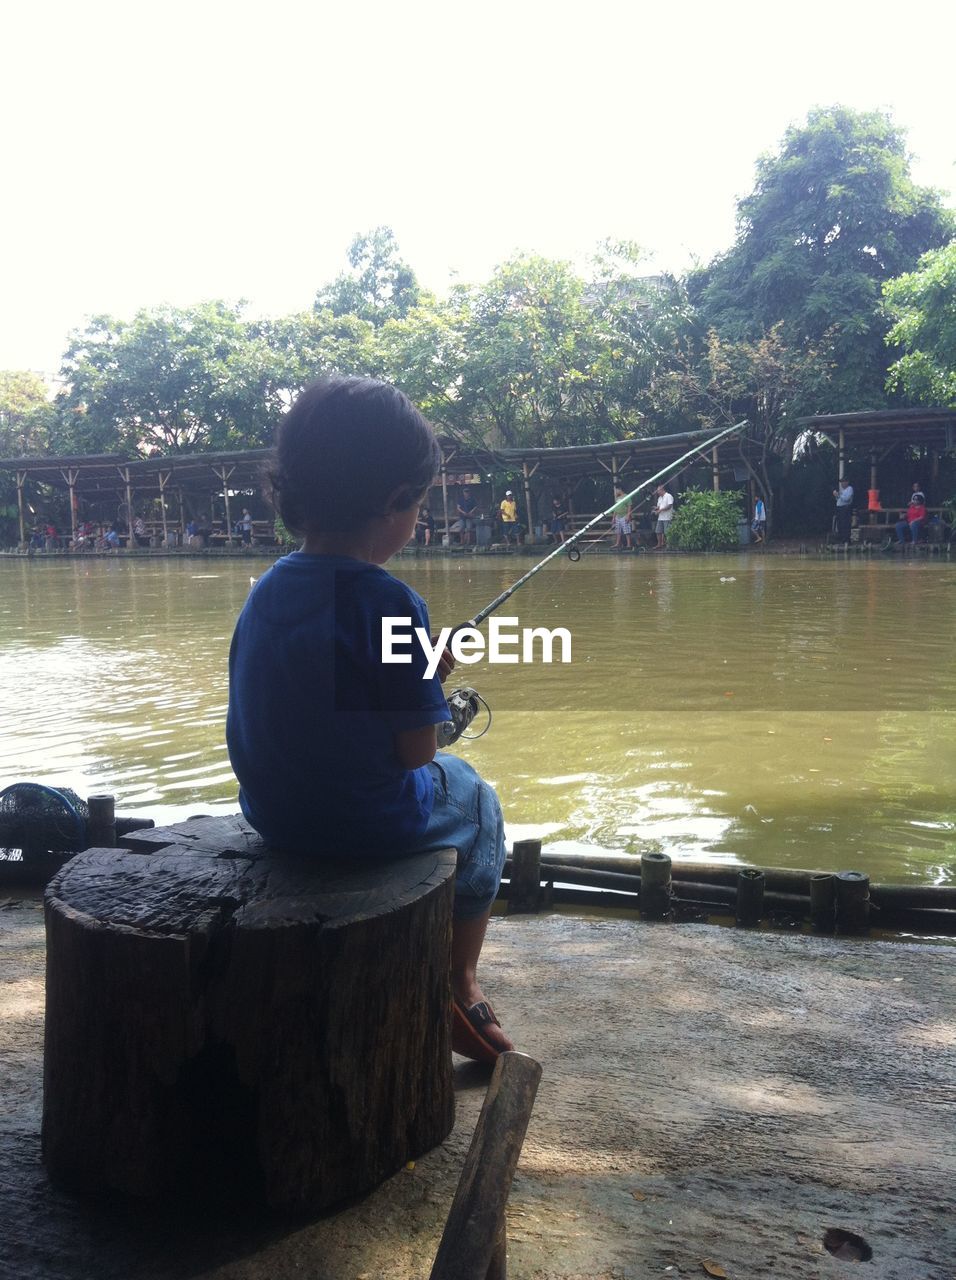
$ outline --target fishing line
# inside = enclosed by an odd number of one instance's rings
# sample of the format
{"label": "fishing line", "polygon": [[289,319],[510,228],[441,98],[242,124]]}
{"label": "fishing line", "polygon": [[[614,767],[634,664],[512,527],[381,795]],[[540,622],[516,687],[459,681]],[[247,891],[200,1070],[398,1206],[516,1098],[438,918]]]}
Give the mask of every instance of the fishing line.
{"label": "fishing line", "polygon": [[[465,629],[477,628],[480,624],[551,561],[564,554],[573,562],[581,559],[581,551],[574,544],[596,525],[632,500],[645,489],[677,470],[685,463],[699,456],[724,438],[745,428],[749,424],[745,420],[719,432],[710,439],[694,447],[647,479],[585,524],[579,531],[548,554],[469,621],[454,628],[452,637]],[[486,701],[469,685],[453,691],[447,698],[451,719],[437,726],[438,747],[444,748],[461,739],[482,737],[491,724],[491,711]],[[466,734],[480,707],[484,707],[488,720],[480,734]]]}
{"label": "fishing line", "polygon": [[724,429],[708,440],[694,447],[650,477],[589,521],[577,532],[553,550],[467,622],[456,627],[453,634],[466,628],[476,628],[514,594],[521,587],[529,581],[549,562],[564,554],[573,561],[580,560],[581,552],[574,544],[599,523],[606,519],[648,487],[666,477],[687,461],[701,454],[724,438],[745,428],[749,423],[745,420]]}

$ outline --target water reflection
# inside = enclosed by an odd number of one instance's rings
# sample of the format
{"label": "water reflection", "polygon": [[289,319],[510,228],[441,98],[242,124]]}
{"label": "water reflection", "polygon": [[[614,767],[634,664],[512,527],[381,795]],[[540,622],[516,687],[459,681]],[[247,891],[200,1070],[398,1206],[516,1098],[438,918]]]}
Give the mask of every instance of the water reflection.
{"label": "water reflection", "polygon": [[[956,675],[951,655],[956,593],[956,567],[946,563],[836,563],[768,557],[692,560],[645,557],[563,561],[550,566],[509,605],[525,626],[568,626],[573,636],[572,665],[497,667],[482,663],[461,673],[491,701],[496,721],[488,736],[462,749],[501,791],[512,835],[545,833],[552,853],[582,848],[627,852],[654,845],[681,857],[743,859],[769,865],[857,867],[879,877],[953,878]],[[117,794],[122,811],[143,810],[163,820],[198,812],[235,811],[235,786],[222,739],[227,693],[226,658],[233,621],[263,561],[31,562],[13,558],[0,562],[0,783],[35,779]],[[401,561],[397,571],[428,599],[434,624],[462,621],[511,583],[521,562],[491,557],[471,563]]]}

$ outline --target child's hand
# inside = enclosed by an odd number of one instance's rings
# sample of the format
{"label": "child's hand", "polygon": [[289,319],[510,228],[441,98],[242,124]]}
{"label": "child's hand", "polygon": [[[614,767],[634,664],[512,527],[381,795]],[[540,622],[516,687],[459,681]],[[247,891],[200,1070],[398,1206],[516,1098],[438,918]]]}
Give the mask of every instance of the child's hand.
{"label": "child's hand", "polygon": [[[446,646],[439,660],[437,672],[440,682],[444,683],[448,676],[456,665],[454,656]],[[432,645],[437,644],[438,636],[431,636]]]}

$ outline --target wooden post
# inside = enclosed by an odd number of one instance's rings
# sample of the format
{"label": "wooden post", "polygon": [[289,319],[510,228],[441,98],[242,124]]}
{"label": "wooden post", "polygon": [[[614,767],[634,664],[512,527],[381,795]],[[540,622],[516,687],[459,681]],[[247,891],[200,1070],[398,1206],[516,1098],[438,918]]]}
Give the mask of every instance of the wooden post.
{"label": "wooden post", "polygon": [[737,879],[736,914],[736,925],[747,927],[758,924],[762,914],[765,885],[765,877],[763,872],[757,869],[748,868],[739,871]]}
{"label": "wooden post", "polygon": [[441,477],[444,529],[441,545],[446,546],[450,548],[451,544],[448,497],[447,468],[444,453],[442,451]]}
{"label": "wooden post", "polygon": [[712,484],[714,492],[718,492],[720,488],[719,479],[719,455],[718,448],[716,445],[712,451]]}
{"label": "wooden post", "polygon": [[23,489],[27,473],[17,470],[16,475],[17,493],[19,524],[20,543],[25,544],[27,540],[25,533],[25,523]]}
{"label": "wooden post", "polygon": [[668,855],[658,852],[648,852],[641,855],[641,876],[640,911],[643,918],[657,920],[668,918],[671,911],[671,870],[672,860]]}
{"label": "wooden post", "polygon": [[538,838],[515,842],[512,851],[512,872],[510,884],[508,904],[508,914],[523,913],[538,913],[540,906],[540,876],[541,842]]}
{"label": "wooden post", "polygon": [[528,539],[529,544],[533,544],[535,540],[532,519],[532,510],[530,488],[530,479],[533,474],[537,470],[538,464],[529,472],[527,460],[522,461],[524,481],[523,479],[526,508]]}
{"label": "wooden post", "polygon": [[505,1280],[504,1224],[507,1201],[541,1075],[540,1063],[520,1053],[506,1052],[498,1058],[430,1275],[430,1280]]}
{"label": "wooden post", "polygon": [[227,481],[235,468],[231,467],[227,470],[226,466],[222,465],[220,470],[217,474],[221,476],[225,506],[225,513],[227,544],[231,545],[233,541],[233,535],[229,495],[229,491]]}
{"label": "wooden post", "polygon": [[845,433],[843,428],[840,428],[838,434],[838,480],[843,480],[845,477],[845,461],[846,457],[845,448]]}
{"label": "wooden post", "polygon": [[854,933],[867,932],[869,925],[869,877],[863,873],[852,871],[846,871],[836,874],[836,928],[841,933]]}
{"label": "wooden post", "polygon": [[830,873],[820,873],[810,876],[810,915],[813,928],[818,931],[832,933],[835,927],[836,901],[836,877]]}
{"label": "wooden post", "polygon": [[71,543],[75,548],[77,525],[77,502],[75,490],[75,485],[80,471],[68,467],[65,471],[61,469],[61,473],[67,481],[69,496],[71,527]]}
{"label": "wooden post", "polygon": [[99,847],[112,848],[117,846],[117,837],[115,817],[115,803],[114,796],[110,794],[97,794],[87,797],[89,813],[87,824],[87,833],[88,847]]}
{"label": "wooden post", "polygon": [[131,552],[134,542],[133,529],[132,491],[131,489],[129,467],[119,469],[125,483],[127,526],[127,535],[126,550]]}
{"label": "wooden post", "polygon": [[168,534],[165,495],[165,486],[171,476],[171,472],[164,473],[161,469],[158,473],[160,494],[160,505],[163,535],[163,546],[168,548]]}

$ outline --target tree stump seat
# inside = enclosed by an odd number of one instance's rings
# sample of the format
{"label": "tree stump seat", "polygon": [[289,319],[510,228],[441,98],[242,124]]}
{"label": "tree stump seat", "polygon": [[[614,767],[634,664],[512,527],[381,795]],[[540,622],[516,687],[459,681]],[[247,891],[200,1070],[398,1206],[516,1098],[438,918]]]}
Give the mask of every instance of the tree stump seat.
{"label": "tree stump seat", "polygon": [[368,1190],[447,1137],[454,1117],[450,1037],[450,948],[455,852],[449,849],[393,859],[320,861],[269,851],[241,818],[200,818],[171,827],[132,833],[121,848],[94,848],[77,855],[54,877],[46,892],[47,978],[43,1126],[43,1155],[53,1181],[75,1189],[149,1196],[239,1191],[275,1208],[319,1210]]}

